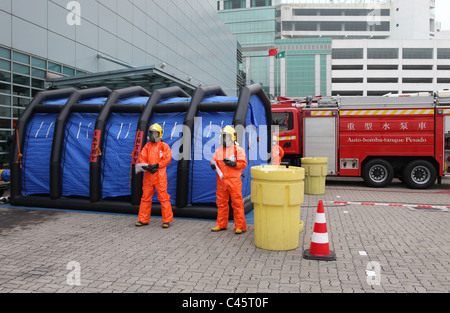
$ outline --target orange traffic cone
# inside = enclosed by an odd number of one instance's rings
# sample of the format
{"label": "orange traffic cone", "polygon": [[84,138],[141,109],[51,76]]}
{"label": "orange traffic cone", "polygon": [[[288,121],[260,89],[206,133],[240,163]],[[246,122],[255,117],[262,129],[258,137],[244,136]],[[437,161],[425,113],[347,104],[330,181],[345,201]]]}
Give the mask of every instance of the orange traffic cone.
{"label": "orange traffic cone", "polygon": [[327,230],[325,214],[322,200],[320,200],[319,203],[315,219],[315,223],[311,242],[310,249],[304,250],[303,257],[306,259],[319,260],[332,261],[336,260],[336,256],[334,252],[330,250]]}

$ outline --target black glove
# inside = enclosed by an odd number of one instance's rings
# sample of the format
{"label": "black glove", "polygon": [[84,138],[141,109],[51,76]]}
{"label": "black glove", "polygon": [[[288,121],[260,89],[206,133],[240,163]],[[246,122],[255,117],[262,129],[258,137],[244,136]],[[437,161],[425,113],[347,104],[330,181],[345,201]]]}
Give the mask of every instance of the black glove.
{"label": "black glove", "polygon": [[151,166],[153,167],[150,169],[150,171],[152,174],[156,173],[159,169],[159,163],[157,163]]}
{"label": "black glove", "polygon": [[232,167],[236,167],[237,165],[238,164],[234,161],[232,161],[228,159],[223,159],[223,161],[225,164],[226,165]]}
{"label": "black glove", "polygon": [[212,170],[216,170],[216,166],[213,164],[211,164],[211,168]]}
{"label": "black glove", "polygon": [[151,165],[144,165],[146,166],[142,166],[142,170],[143,169],[147,171],[150,171],[152,167]]}

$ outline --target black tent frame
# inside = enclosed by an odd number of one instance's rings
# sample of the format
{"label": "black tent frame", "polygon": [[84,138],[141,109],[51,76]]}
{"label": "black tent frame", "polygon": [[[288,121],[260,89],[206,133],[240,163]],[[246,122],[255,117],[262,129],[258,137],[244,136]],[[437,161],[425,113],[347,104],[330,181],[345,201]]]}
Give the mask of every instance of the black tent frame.
{"label": "black tent frame", "polygon": [[[150,121],[154,113],[175,112],[186,112],[184,124],[190,131],[190,137],[183,134],[179,160],[177,166],[177,189],[176,204],[173,208],[174,216],[181,217],[193,217],[209,219],[216,219],[217,211],[215,204],[195,205],[188,205],[189,170],[191,153],[190,148],[193,134],[194,120],[199,111],[234,111],[233,125],[238,129],[245,129],[245,120],[251,96],[258,95],[265,108],[267,125],[271,125],[271,103],[260,84],[243,87],[237,102],[202,102],[206,97],[217,96],[227,96],[219,86],[198,87],[195,91],[190,102],[158,103],[162,100],[177,97],[190,97],[181,87],[170,87],[156,90],[151,93],[138,86],[112,91],[105,87],[78,90],[71,88],[38,92],[17,123],[16,132],[17,142],[14,146],[11,167],[11,186],[10,203],[15,206],[24,206],[121,213],[137,214],[142,193],[142,173],[135,174],[136,161],[142,148],[145,144]],[[131,196],[118,199],[102,199],[101,170],[102,155],[95,154],[97,148],[103,146],[106,123],[112,112],[141,113],[132,156]],[[61,197],[61,156],[66,122],[72,112],[94,112],[98,114],[95,126],[96,136],[92,146],[89,177],[89,197]],[[23,151],[25,135],[28,124],[36,113],[59,113],[56,121],[50,161],[50,195],[23,195],[21,187],[21,163],[19,157],[20,151]],[[146,105],[128,104],[117,105],[118,100],[140,96],[149,98]],[[82,100],[97,97],[107,97],[105,104],[78,104]],[[65,105],[42,105],[46,101],[69,98]],[[160,204],[153,203],[151,215],[161,215]],[[252,204],[249,199],[245,203],[246,213],[253,208]],[[270,156],[272,146],[268,143],[267,148]],[[271,134],[269,130],[267,142],[271,143]],[[243,136],[238,133],[238,138]]]}

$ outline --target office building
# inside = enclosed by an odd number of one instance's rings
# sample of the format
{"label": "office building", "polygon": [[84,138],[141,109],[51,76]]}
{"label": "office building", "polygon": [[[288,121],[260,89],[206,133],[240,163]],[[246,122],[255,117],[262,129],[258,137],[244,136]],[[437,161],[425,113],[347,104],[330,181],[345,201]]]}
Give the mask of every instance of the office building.
{"label": "office building", "polygon": [[[219,15],[242,45],[243,59],[241,70],[245,72],[248,82],[259,82],[272,97],[280,96],[295,97],[313,95],[382,95],[390,92],[395,93],[425,91],[432,91],[443,88],[448,88],[449,66],[447,56],[450,46],[450,37],[444,32],[440,33],[439,24],[435,20],[435,0],[350,0],[346,1],[312,0],[219,0],[217,4]],[[268,56],[276,48],[279,56]]]}
{"label": "office building", "polygon": [[215,0],[80,0],[76,1],[62,0],[1,0],[0,5],[0,91],[0,163],[8,164],[6,140],[12,134],[16,121],[36,93],[48,87],[61,88],[72,86],[79,88],[86,88],[103,85],[115,90],[137,84],[150,90],[176,85],[190,92],[200,85],[220,85],[229,96],[237,95],[237,41],[218,17]]}

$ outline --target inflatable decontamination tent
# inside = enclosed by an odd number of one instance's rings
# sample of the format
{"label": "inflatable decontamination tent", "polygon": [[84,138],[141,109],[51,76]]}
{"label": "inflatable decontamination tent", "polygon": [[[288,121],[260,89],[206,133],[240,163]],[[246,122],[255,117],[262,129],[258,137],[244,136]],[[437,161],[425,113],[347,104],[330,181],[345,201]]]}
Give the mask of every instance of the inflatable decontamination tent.
{"label": "inflatable decontamination tent", "polygon": [[[71,88],[41,92],[36,95],[17,123],[11,171],[11,189],[10,204],[17,206],[29,206],[137,214],[142,193],[142,173],[136,171],[140,152],[147,141],[147,130],[152,123],[161,124],[164,132],[162,140],[172,148],[172,160],[167,168],[168,190],[175,216],[206,218],[216,219],[216,172],[210,169],[210,161],[219,144],[220,129],[231,124],[237,129],[239,144],[246,150],[248,164],[242,175],[242,189],[246,213],[253,208],[250,199],[251,179],[250,168],[256,165],[267,164],[271,149],[271,114],[270,101],[259,84],[243,87],[239,97],[228,97],[219,86],[198,87],[191,97],[179,87],[170,87],[149,92],[138,86],[112,91],[105,87],[80,90]],[[156,193],[152,209],[152,215],[161,215]]]}

